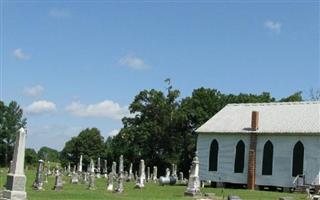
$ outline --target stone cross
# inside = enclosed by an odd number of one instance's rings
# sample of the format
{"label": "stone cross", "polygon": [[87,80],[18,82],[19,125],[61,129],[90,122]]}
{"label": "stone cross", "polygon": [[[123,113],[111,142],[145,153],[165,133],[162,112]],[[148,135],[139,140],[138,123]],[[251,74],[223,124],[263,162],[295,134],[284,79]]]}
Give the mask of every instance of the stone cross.
{"label": "stone cross", "polygon": [[94,190],[96,189],[95,182],[95,170],[93,158],[92,160],[91,158],[89,170],[90,175],[89,178],[89,182],[88,189],[90,190]]}
{"label": "stone cross", "polygon": [[187,189],[184,194],[187,196],[196,196],[201,194],[200,192],[200,188],[199,171],[199,161],[197,156],[195,156],[192,162],[191,168],[190,171],[189,179]]}
{"label": "stone cross", "polygon": [[60,169],[56,168],[55,173],[55,182],[53,190],[58,191],[62,190],[63,188],[63,184],[62,175],[59,170]]}
{"label": "stone cross", "polygon": [[156,182],[157,182],[157,166],[154,166],[153,169],[153,181]]}
{"label": "stone cross", "polygon": [[25,129],[21,128],[20,128],[17,134],[15,144],[13,158],[12,164],[10,166],[10,172],[7,176],[7,181],[1,198],[5,200],[25,200],[27,199],[27,195],[25,191],[26,178],[24,172],[25,149],[26,137],[26,133]]}
{"label": "stone cross", "polygon": [[144,187],[145,179],[146,179],[145,172],[145,167],[144,160],[140,160],[139,169],[139,177],[137,179],[136,183],[135,188],[142,188]]}
{"label": "stone cross", "polygon": [[36,176],[35,180],[33,184],[33,188],[37,190],[42,190],[43,188],[43,182],[42,177],[43,165],[44,161],[43,160],[39,160],[38,166],[36,174]]}
{"label": "stone cross", "polygon": [[115,188],[115,192],[120,193],[122,193],[124,190],[123,186],[124,178],[124,172],[123,159],[123,155],[121,155],[119,161],[119,171],[118,184],[116,190]]}

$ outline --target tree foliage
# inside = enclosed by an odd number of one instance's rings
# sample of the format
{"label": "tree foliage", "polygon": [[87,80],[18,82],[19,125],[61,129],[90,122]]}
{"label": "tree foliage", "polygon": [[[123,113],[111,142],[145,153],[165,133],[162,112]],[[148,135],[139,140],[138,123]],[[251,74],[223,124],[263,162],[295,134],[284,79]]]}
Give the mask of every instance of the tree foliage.
{"label": "tree foliage", "polygon": [[30,148],[26,148],[25,153],[25,163],[28,165],[36,165],[37,163],[39,158],[38,155],[35,150]]}
{"label": "tree foliage", "polygon": [[104,139],[101,135],[99,130],[96,128],[88,128],[86,129],[81,131],[79,135],[76,137],[74,137],[66,143],[61,153],[61,160],[63,165],[67,165],[68,162],[71,162],[72,165],[76,165],[79,161],[80,155],[83,155],[83,162],[86,167],[90,162],[91,157],[92,159],[97,160],[98,157],[102,157],[104,152]]}
{"label": "tree foliage", "polygon": [[23,116],[23,112],[19,105],[14,101],[10,102],[7,106],[1,100],[0,102],[0,165],[7,165],[9,164],[11,159],[12,159],[13,149],[14,144],[16,135],[17,134],[19,129],[26,126],[26,120]]}
{"label": "tree foliage", "polygon": [[39,151],[38,150],[38,155],[39,159],[41,159],[47,161],[54,162],[58,162],[60,158],[60,154],[57,150],[47,147],[41,147]]}

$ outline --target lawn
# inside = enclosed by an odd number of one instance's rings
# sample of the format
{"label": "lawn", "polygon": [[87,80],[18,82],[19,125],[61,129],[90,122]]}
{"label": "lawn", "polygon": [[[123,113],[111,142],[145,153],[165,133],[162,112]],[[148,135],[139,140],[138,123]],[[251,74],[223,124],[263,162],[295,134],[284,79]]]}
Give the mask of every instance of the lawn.
{"label": "lawn", "polygon": [[[131,199],[135,200],[152,199],[182,199],[187,200],[192,198],[183,196],[186,186],[182,186],[178,185],[174,186],[159,186],[158,184],[150,183],[146,183],[145,188],[141,189],[134,189],[134,183],[125,183],[125,190],[123,194],[115,194],[106,190],[106,178],[97,179],[97,189],[93,191],[87,190],[87,186],[82,184],[74,185],[70,184],[70,177],[64,176],[65,184],[63,190],[58,192],[52,190],[54,182],[54,177],[49,177],[49,183],[44,184],[45,191],[34,191],[31,186],[35,177],[35,171],[27,171],[27,190],[28,200],[49,200],[53,199],[74,200],[79,200],[84,199],[88,200],[109,199]],[[224,196],[226,200],[227,195],[231,194],[240,196],[244,200],[274,200],[284,196],[292,196],[294,199],[299,200],[305,199],[305,195],[276,192],[260,191],[254,191],[235,189],[207,188],[203,188],[201,192],[210,193],[214,193],[218,196]],[[0,186],[4,185],[6,178],[6,170],[2,169],[0,179]]]}

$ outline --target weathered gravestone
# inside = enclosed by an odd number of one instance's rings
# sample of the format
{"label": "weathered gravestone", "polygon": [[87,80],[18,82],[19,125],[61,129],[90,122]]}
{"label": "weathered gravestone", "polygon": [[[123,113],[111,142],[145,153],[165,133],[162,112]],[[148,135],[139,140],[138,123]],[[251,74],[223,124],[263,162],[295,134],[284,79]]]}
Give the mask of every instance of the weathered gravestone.
{"label": "weathered gravestone", "polygon": [[139,177],[137,179],[136,183],[135,188],[139,188],[139,189],[144,187],[145,179],[146,179],[145,172],[145,167],[144,160],[140,160],[139,169]]}
{"label": "weathered gravestone", "polygon": [[7,176],[7,181],[5,186],[5,190],[2,193],[0,199],[3,200],[25,200],[27,199],[27,195],[25,191],[26,178],[24,172],[25,149],[26,133],[25,129],[21,128],[17,134],[15,144],[12,164],[10,166],[10,171],[8,175]]}
{"label": "weathered gravestone", "polygon": [[63,188],[63,184],[62,175],[58,168],[56,168],[55,173],[55,181],[53,190],[58,191],[62,190]]}
{"label": "weathered gravestone", "polygon": [[187,196],[196,196],[201,195],[200,188],[199,171],[199,161],[197,156],[195,156],[192,162],[189,178],[188,185],[187,189],[184,194]]}
{"label": "weathered gravestone", "polygon": [[153,169],[153,181],[156,183],[158,179],[157,176],[157,166],[154,166]]}
{"label": "weathered gravestone", "polygon": [[123,155],[120,156],[119,165],[119,175],[117,183],[117,187],[115,188],[115,192],[120,193],[122,193],[124,190],[123,184],[124,180],[124,172],[123,159]]}
{"label": "weathered gravestone", "polygon": [[94,190],[96,189],[95,182],[95,169],[93,160],[91,159],[90,163],[89,172],[90,173],[89,178],[89,182],[88,189],[90,190]]}
{"label": "weathered gravestone", "polygon": [[33,188],[36,190],[43,190],[43,184],[42,175],[43,165],[44,161],[43,160],[39,160],[38,162],[38,166],[36,174],[36,176],[35,180],[33,184]]}

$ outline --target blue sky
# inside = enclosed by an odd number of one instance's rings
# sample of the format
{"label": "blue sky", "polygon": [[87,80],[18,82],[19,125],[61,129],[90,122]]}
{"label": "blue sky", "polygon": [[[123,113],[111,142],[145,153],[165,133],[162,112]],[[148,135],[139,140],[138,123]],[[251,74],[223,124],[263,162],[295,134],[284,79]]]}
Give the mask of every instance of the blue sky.
{"label": "blue sky", "polygon": [[197,3],[190,1],[161,2],[121,1],[79,1],[75,2],[51,1],[1,1],[2,14],[1,47],[2,70],[1,77],[1,99],[7,102],[15,100],[23,107],[28,121],[28,139],[27,146],[38,149],[41,145],[62,149],[65,141],[78,134],[80,130],[89,127],[98,127],[104,136],[116,134],[121,127],[120,117],[128,114],[127,107],[139,91],[152,88],[164,90],[166,78],[171,78],[175,88],[180,89],[182,97],[190,95],[193,89],[200,87],[215,88],[225,93],[259,93],[267,91],[277,98],[285,97],[297,91],[303,91],[304,97],[308,100],[310,88],[319,88],[320,83],[319,60],[319,3],[315,1],[274,3],[275,1],[256,3],[249,1],[245,3],[223,3],[219,1],[208,1]]}

